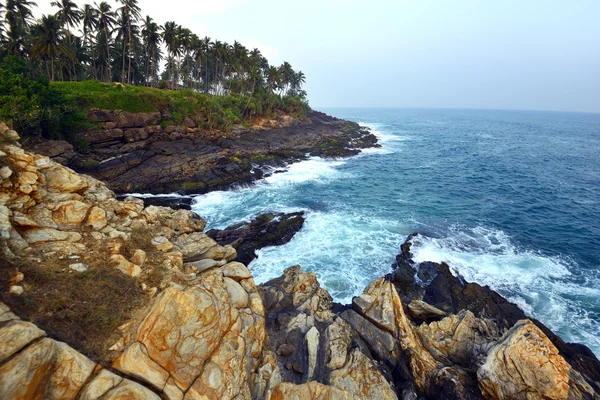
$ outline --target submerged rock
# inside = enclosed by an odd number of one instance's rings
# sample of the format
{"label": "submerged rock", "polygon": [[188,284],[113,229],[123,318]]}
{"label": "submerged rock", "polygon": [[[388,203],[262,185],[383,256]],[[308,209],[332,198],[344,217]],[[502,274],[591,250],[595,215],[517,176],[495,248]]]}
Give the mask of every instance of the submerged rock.
{"label": "submerged rock", "polygon": [[282,245],[290,241],[293,237],[302,227],[304,223],[304,212],[296,212],[287,214],[281,213],[274,214],[270,213],[261,214],[250,222],[233,225],[221,230],[214,229],[207,232],[207,235],[216,241],[219,245],[232,245],[237,251],[237,260],[245,264],[249,264],[256,256],[255,251],[264,247]]}

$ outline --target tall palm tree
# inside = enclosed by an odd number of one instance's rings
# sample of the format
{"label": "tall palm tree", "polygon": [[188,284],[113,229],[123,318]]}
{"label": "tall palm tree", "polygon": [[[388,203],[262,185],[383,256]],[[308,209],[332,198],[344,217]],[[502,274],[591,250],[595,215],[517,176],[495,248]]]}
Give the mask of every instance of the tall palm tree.
{"label": "tall palm tree", "polygon": [[[51,2],[51,6],[58,7],[59,9],[55,15],[60,23],[66,30],[66,36],[70,44],[72,44],[72,37],[69,28],[74,26],[78,24],[81,18],[81,13],[76,5],[73,1],[69,0],[59,0]],[[69,69],[69,74],[72,78],[70,67]],[[75,69],[75,65],[72,65],[73,69]]]}
{"label": "tall palm tree", "polygon": [[85,4],[82,11],[81,16],[82,25],[83,41],[83,47],[91,47],[91,72],[90,76],[94,79],[96,79],[96,70],[95,61],[94,46],[90,44],[92,41],[90,35],[91,32],[95,31],[98,27],[99,20],[98,19],[98,11],[89,4]]}
{"label": "tall palm tree", "polygon": [[98,16],[98,29],[104,33],[105,40],[106,44],[106,76],[105,80],[108,81],[111,79],[111,70],[110,47],[110,33],[116,21],[114,12],[113,12],[111,7],[108,3],[103,1],[99,5],[95,3],[97,8]]}
{"label": "tall palm tree", "polygon": [[[165,23],[163,31],[163,40],[166,46],[168,54],[173,58],[173,64],[175,61],[175,57],[180,57],[180,52],[179,27],[174,21],[170,21]],[[175,77],[176,71],[179,67],[171,68],[171,82],[172,88],[175,88]]]}
{"label": "tall palm tree", "polygon": [[22,55],[24,50],[25,38],[30,24],[33,19],[32,7],[37,6],[36,2],[25,0],[6,0],[5,7],[5,13],[4,17],[7,25],[8,25],[6,44],[6,50],[11,53],[17,55]]}
{"label": "tall palm tree", "polygon": [[56,14],[58,20],[67,30],[67,36],[70,36],[70,32],[68,32],[68,29],[77,25],[80,21],[82,16],[81,12],[76,4],[71,0],[59,0],[51,2],[51,6],[58,7],[59,9]]}
{"label": "tall palm tree", "polygon": [[267,85],[268,88],[271,93],[273,92],[281,86],[281,82],[280,69],[274,66],[270,66],[266,71]]}
{"label": "tall palm tree", "polygon": [[55,15],[43,15],[36,29],[36,35],[33,39],[33,54],[42,61],[49,61],[51,65],[51,71],[50,80],[54,82],[55,74],[55,61],[62,56],[73,57],[72,51],[69,46],[65,43],[66,32],[62,24]]}
{"label": "tall palm tree", "polygon": [[[133,44],[133,26],[141,17],[141,10],[138,4],[138,0],[118,0],[123,5],[120,9],[123,13],[126,19],[127,26],[128,52],[128,62],[127,79],[127,83],[130,83],[131,61],[132,52]],[[125,56],[125,40],[123,40],[123,57],[122,80],[125,73],[124,54]]]}
{"label": "tall palm tree", "polygon": [[208,93],[208,56],[210,52],[212,43],[210,38],[207,36],[202,39],[200,43],[202,51],[204,54],[205,67],[204,70],[205,77],[204,78],[205,89],[205,93]]}
{"label": "tall palm tree", "polygon": [[146,84],[149,84],[149,77],[155,80],[157,76],[158,67],[161,57],[161,53],[160,46],[162,38],[161,37],[161,27],[156,23],[153,20],[150,16],[147,15],[143,23],[142,35],[143,45],[145,56],[145,80]]}

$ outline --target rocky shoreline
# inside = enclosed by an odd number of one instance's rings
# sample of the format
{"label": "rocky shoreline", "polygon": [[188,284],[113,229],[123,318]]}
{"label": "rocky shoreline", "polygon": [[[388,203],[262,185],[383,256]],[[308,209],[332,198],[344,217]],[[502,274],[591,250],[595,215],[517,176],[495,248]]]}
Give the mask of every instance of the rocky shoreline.
{"label": "rocky shoreline", "polygon": [[87,115],[97,126],[82,134],[82,140],[88,147],[77,151],[69,143],[62,141],[41,141],[27,146],[29,150],[45,155],[79,172],[88,174],[106,183],[110,189],[118,193],[165,193],[200,194],[215,190],[227,189],[233,185],[249,183],[264,177],[266,167],[282,167],[290,163],[305,159],[310,156],[335,157],[346,157],[358,154],[362,148],[377,147],[377,138],[366,129],[353,122],[341,120],[313,110],[308,112],[307,119],[280,114],[276,118],[259,120],[249,127],[236,124],[230,133],[201,130],[189,116],[181,126],[161,125],[170,121],[171,116],[158,113],[129,113],[116,110],[94,110]]}
{"label": "rocky shoreline", "polygon": [[304,273],[298,265],[287,269],[282,276],[257,287],[249,270],[237,257],[251,257],[255,247],[290,239],[302,224],[302,215],[270,215],[220,231],[204,232],[205,221],[191,211],[144,205],[141,200],[129,197],[121,201],[101,182],[18,146],[18,135],[0,124],[0,285],[0,398],[97,399],[550,399],[600,399],[600,362],[586,346],[565,342],[489,288],[464,281],[445,264],[427,263],[415,264],[411,258],[411,236],[402,247],[393,272],[372,282],[348,305],[337,305],[312,273]]}

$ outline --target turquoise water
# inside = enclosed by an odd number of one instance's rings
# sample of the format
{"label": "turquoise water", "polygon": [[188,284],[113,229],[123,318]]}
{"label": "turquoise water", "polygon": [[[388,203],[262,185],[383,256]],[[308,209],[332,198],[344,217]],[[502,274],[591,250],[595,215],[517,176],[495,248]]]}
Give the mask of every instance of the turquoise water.
{"label": "turquoise water", "polygon": [[279,276],[286,267],[297,264],[314,273],[337,301],[347,303],[372,280],[388,272],[400,245],[411,232],[420,232],[425,235],[413,248],[417,261],[446,261],[468,280],[488,285],[522,307],[527,314],[537,317],[566,340],[584,343],[600,356],[600,115],[505,111],[358,109],[328,109],[329,114],[356,121],[370,127],[379,137],[382,148],[368,150],[352,159],[336,160],[311,159],[289,166],[286,172],[277,173],[254,185],[229,191],[213,192],[196,198],[194,210],[207,219],[210,227],[223,227],[252,217],[262,212],[306,210],[307,218],[304,228],[287,245],[261,250],[258,258],[250,266],[258,283]]}

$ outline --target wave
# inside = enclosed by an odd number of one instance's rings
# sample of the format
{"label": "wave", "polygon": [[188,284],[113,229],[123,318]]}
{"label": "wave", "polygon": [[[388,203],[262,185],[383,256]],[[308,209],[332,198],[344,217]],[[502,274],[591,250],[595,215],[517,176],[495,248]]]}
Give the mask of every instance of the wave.
{"label": "wave", "polygon": [[571,272],[577,268],[572,261],[564,257],[546,255],[535,251],[521,249],[512,242],[507,234],[500,230],[479,226],[472,229],[461,227],[453,227],[444,235],[440,237],[417,236],[413,241],[411,251],[416,262],[432,261],[448,263],[452,269],[469,281],[489,286],[522,308],[525,313],[540,320],[567,341],[587,343],[596,354],[600,354],[600,327],[595,321],[599,316],[592,311],[585,311],[600,298],[600,279],[588,275],[583,283]]}
{"label": "wave", "polygon": [[296,234],[292,240],[285,245],[265,248],[257,251],[258,257],[249,266],[257,283],[262,283],[281,275],[286,268],[295,265],[300,265],[305,270],[316,274],[321,285],[331,294],[335,301],[347,304],[351,302],[353,296],[359,295],[372,280],[390,272],[390,266],[393,262],[405,228],[402,224],[384,219],[369,217],[341,210],[326,212],[308,212],[303,229]]}

